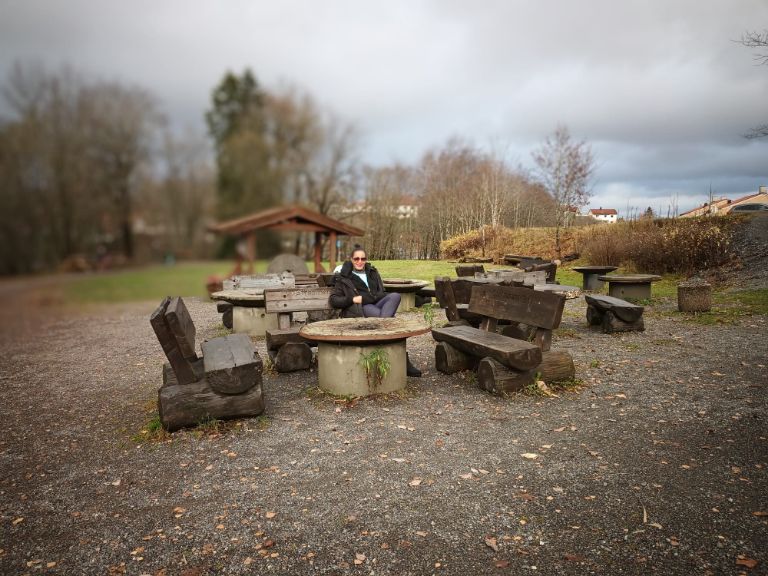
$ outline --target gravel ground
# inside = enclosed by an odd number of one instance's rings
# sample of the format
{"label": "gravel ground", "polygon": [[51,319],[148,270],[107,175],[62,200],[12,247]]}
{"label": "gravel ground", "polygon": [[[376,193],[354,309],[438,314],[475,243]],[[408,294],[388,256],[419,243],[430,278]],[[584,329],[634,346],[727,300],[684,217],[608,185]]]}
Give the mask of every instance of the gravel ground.
{"label": "gravel ground", "polygon": [[[407,395],[347,402],[311,393],[317,373],[265,374],[266,419],[244,419],[220,433],[180,432],[159,443],[132,440],[151,417],[164,358],[147,320],[156,302],[65,311],[55,301],[22,299],[24,282],[5,282],[0,287],[3,309],[0,319],[0,574],[419,574],[764,574],[768,565],[768,458],[766,408],[768,319],[749,315],[733,325],[701,326],[671,312],[671,304],[647,308],[645,332],[608,336],[586,328],[584,299],[569,301],[553,347],[572,352],[584,388],[550,398],[519,395],[502,400],[479,390],[469,375],[447,376],[434,371],[434,344],[429,334],[408,340],[411,356],[427,372],[421,379],[410,379]],[[220,323],[213,303],[186,299],[201,340],[219,335]]]}

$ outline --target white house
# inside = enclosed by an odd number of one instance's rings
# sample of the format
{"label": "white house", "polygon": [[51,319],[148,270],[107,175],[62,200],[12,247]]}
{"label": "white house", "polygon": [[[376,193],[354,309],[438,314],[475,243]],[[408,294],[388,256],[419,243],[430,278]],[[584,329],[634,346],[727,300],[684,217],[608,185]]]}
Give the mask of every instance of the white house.
{"label": "white house", "polygon": [[597,209],[590,209],[587,214],[600,221],[610,223],[617,223],[617,211],[614,209],[604,209],[601,207]]}

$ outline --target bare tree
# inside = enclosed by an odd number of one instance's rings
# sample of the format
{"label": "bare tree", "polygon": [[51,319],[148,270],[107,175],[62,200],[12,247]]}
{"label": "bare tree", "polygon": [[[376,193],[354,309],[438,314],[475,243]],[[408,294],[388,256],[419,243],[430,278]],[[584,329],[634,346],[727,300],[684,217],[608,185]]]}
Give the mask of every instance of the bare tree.
{"label": "bare tree", "polygon": [[590,183],[594,170],[594,158],[590,146],[583,141],[573,141],[567,126],[559,125],[553,134],[547,137],[541,147],[533,152],[533,157],[538,169],[538,175],[542,184],[554,200],[555,246],[557,254],[561,258],[561,229],[568,224],[568,214],[571,207],[584,207],[591,196]]}
{"label": "bare tree", "polygon": [[[756,48],[760,51],[754,54],[754,58],[757,63],[761,65],[768,65],[768,29],[761,32],[753,31],[748,31],[744,33],[739,41],[744,46],[750,48]],[[744,136],[749,139],[768,137],[768,123],[764,123],[753,128]]]}

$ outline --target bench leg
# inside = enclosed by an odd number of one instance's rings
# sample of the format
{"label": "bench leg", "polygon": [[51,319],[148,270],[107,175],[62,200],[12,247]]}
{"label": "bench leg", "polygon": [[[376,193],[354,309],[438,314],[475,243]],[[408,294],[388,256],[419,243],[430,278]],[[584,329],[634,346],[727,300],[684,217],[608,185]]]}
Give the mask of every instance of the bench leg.
{"label": "bench leg", "polygon": [[611,311],[608,311],[603,315],[602,328],[603,333],[625,332],[632,331],[644,331],[644,322],[642,317],[633,322],[626,322],[620,319]]}

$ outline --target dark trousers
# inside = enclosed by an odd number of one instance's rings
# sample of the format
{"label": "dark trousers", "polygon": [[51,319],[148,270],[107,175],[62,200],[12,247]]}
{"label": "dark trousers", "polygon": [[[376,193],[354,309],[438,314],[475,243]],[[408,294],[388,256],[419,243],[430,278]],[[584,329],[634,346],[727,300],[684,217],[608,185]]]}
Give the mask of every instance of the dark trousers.
{"label": "dark trousers", "polygon": [[400,303],[401,297],[399,293],[392,292],[387,294],[386,296],[374,304],[367,304],[363,305],[363,312],[365,317],[394,317],[397,309]]}

